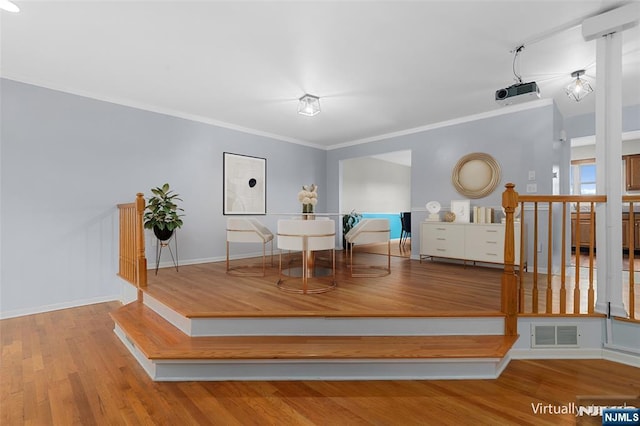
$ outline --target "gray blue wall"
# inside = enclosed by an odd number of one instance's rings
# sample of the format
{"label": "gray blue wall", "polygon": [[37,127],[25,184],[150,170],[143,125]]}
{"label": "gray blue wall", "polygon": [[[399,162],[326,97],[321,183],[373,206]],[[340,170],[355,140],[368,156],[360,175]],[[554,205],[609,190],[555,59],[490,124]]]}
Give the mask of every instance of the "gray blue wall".
{"label": "gray blue wall", "polygon": [[[500,207],[504,184],[511,182],[516,184],[516,190],[525,193],[528,182],[528,171],[536,171],[537,194],[548,194],[552,193],[552,165],[557,163],[557,158],[569,158],[569,146],[559,142],[559,129],[557,110],[549,101],[536,103],[537,107],[524,110],[516,108],[506,109],[499,115],[479,117],[471,120],[366,144],[361,144],[329,151],[327,160],[329,188],[332,193],[339,190],[340,160],[401,150],[412,150],[412,192],[411,197],[413,229],[419,229],[418,225],[426,216],[425,204],[432,200],[440,201],[444,211],[448,209],[451,200],[467,198],[457,192],[451,181],[452,171],[460,158],[472,152],[484,152],[493,156],[501,167],[502,177],[498,188],[489,196],[471,201],[471,205]],[[418,256],[419,244],[412,244],[412,256]],[[334,205],[329,205],[329,209],[338,208],[337,200],[333,199]]]}
{"label": "gray blue wall", "polygon": [[[225,217],[222,213],[222,159],[224,151],[267,158],[267,213],[300,211],[297,194],[302,184],[326,182],[326,151],[187,120],[99,101],[2,79],[0,83],[1,107],[1,251],[0,315],[9,316],[118,298],[119,288],[116,284],[117,260],[117,203],[134,201],[136,191],[150,195],[150,188],[169,182],[184,201],[185,225],[178,233],[180,258],[184,263],[223,259],[225,252]],[[149,235],[147,242],[148,263],[154,262],[152,239]],[[321,186],[319,211],[325,210],[326,194]],[[265,216],[265,223],[273,229],[278,216]]]}

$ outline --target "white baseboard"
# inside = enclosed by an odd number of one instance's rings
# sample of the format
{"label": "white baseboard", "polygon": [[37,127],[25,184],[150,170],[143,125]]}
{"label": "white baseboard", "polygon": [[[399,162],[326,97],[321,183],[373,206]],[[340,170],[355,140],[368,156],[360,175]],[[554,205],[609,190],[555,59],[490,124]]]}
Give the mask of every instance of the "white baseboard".
{"label": "white baseboard", "polygon": [[[224,256],[220,256],[205,258],[190,259],[184,260],[180,259],[177,266],[183,266],[200,264],[209,263],[222,262],[226,261],[226,253]],[[231,255],[230,258],[231,261],[236,260],[261,257],[263,252],[260,252]],[[159,264],[159,268],[175,268],[174,263],[170,260],[166,261],[161,261]],[[155,261],[147,259],[147,270],[155,270]],[[274,247],[274,259],[279,255],[278,249]],[[342,247],[336,247],[335,251],[342,251]],[[266,254],[268,258],[271,252],[268,250]]]}
{"label": "white baseboard", "polygon": [[605,345],[605,348],[603,350],[603,359],[620,363],[640,368],[640,354],[637,350],[629,348],[622,347],[615,345]]}
{"label": "white baseboard", "polygon": [[603,350],[594,348],[590,349],[586,348],[578,348],[574,349],[568,348],[562,348],[560,349],[513,349],[509,351],[510,358],[515,360],[520,359],[530,360],[539,359],[603,359]]}
{"label": "white baseboard", "polygon": [[121,296],[120,294],[116,293],[116,294],[86,299],[82,299],[73,301],[47,305],[14,310],[10,311],[0,312],[0,319],[5,319],[29,315],[42,313],[65,309],[113,301],[119,301]]}

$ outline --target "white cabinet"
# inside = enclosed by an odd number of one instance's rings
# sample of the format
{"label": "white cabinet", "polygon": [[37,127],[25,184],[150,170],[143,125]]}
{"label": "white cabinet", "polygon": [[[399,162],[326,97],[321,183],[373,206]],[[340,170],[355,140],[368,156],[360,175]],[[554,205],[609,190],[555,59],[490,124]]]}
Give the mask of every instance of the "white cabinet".
{"label": "white cabinet", "polygon": [[421,232],[421,256],[423,247],[428,248],[428,252],[423,253],[428,256],[441,257],[448,257],[457,258],[460,250],[460,247],[464,245],[464,226],[458,226],[438,225],[434,226],[430,226],[427,232]]}
{"label": "white cabinet", "polygon": [[[427,257],[440,257],[490,263],[504,263],[504,250],[505,228],[504,224],[469,224],[441,222],[422,222],[420,232],[420,259]],[[515,222],[515,265],[520,265],[520,222]]]}

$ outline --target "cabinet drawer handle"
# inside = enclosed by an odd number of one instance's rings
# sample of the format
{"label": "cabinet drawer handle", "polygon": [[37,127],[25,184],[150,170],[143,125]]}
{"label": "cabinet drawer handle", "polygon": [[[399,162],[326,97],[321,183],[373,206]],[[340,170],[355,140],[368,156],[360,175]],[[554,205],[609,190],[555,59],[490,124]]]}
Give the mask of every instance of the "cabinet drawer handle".
{"label": "cabinet drawer handle", "polygon": [[436,228],[436,230],[443,231],[447,230],[445,229],[447,228]]}
{"label": "cabinet drawer handle", "polygon": [[445,252],[446,252],[446,249],[443,249],[439,248],[437,249],[436,250],[436,251]]}
{"label": "cabinet drawer handle", "polygon": [[497,242],[495,241],[485,241],[485,243],[490,244],[497,244]]}
{"label": "cabinet drawer handle", "polygon": [[493,256],[497,256],[497,254],[495,253],[485,253],[486,255]]}
{"label": "cabinet drawer handle", "polygon": [[436,240],[441,241],[446,241],[446,238],[436,238]]}
{"label": "cabinet drawer handle", "polygon": [[492,233],[496,233],[499,231],[495,230],[488,230],[490,229],[484,231]]}

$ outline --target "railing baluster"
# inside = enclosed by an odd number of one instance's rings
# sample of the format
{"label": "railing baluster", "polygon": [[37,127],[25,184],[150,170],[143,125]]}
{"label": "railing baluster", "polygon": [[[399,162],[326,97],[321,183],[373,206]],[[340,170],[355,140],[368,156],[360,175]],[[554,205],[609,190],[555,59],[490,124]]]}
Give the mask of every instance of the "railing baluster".
{"label": "railing baluster", "polygon": [[561,239],[562,240],[561,247],[561,276],[560,301],[559,306],[561,315],[566,313],[566,246],[566,238],[567,230],[566,226],[567,210],[567,205],[566,201],[562,201],[562,216]]}
{"label": "railing baluster", "polygon": [[518,278],[519,295],[519,299],[518,303],[519,309],[517,310],[521,313],[525,313],[525,297],[524,278],[523,267],[527,260],[525,257],[525,230],[524,219],[525,213],[524,206],[524,202],[520,202],[520,258]]}
{"label": "railing baluster", "polygon": [[628,268],[629,272],[628,295],[628,311],[630,319],[635,319],[635,242],[635,209],[633,199],[629,203],[629,223],[628,227],[629,235],[628,241],[629,259]]}
{"label": "railing baluster", "polygon": [[594,261],[595,239],[595,207],[594,202],[590,202],[590,231],[589,254],[589,280],[588,297],[587,312],[591,314],[594,312],[595,301],[593,284],[594,280]]}
{"label": "railing baluster", "polygon": [[538,253],[537,249],[538,245],[538,203],[534,201],[534,262],[532,298],[532,312],[538,314]]}
{"label": "railing baluster", "polygon": [[580,290],[579,286],[580,282],[580,261],[581,241],[580,237],[581,229],[580,225],[581,211],[580,203],[579,200],[576,204],[576,211],[575,234],[575,276],[573,298],[573,314],[579,314],[580,312],[579,305],[580,307]]}
{"label": "railing baluster", "polygon": [[546,306],[546,313],[551,314],[553,309],[552,271],[553,271],[552,264],[552,253],[553,231],[552,233],[553,225],[553,208],[551,200],[548,204],[548,240],[547,249],[548,253],[547,260],[547,281],[546,298],[545,302]]}

